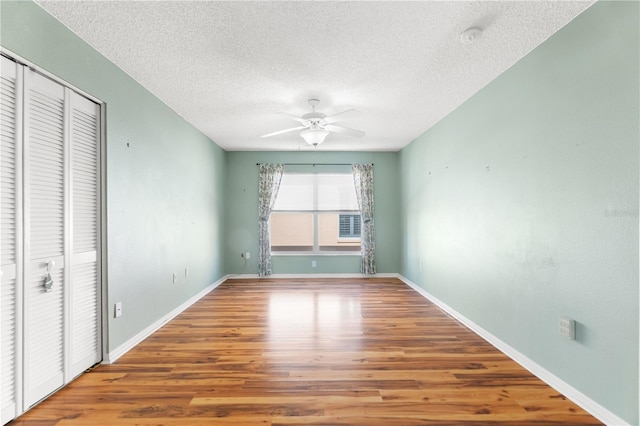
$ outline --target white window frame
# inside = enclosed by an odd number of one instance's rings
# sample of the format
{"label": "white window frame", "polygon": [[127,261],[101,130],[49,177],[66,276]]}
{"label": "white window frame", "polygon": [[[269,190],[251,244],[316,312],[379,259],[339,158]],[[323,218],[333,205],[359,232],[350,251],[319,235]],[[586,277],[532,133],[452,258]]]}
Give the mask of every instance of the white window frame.
{"label": "white window frame", "polygon": [[[358,210],[318,210],[318,201],[319,195],[318,187],[319,175],[343,174],[347,175],[349,173],[313,173],[313,210],[272,210],[271,213],[288,214],[313,214],[313,249],[310,251],[274,251],[270,249],[272,256],[328,256],[361,256],[361,249],[350,251],[342,251],[336,250],[334,251],[320,250],[318,229],[319,219],[319,215],[323,214],[352,215],[359,215],[362,213]],[[338,229],[337,242],[360,242],[362,238],[340,238]],[[292,175],[297,173],[288,173]]]}

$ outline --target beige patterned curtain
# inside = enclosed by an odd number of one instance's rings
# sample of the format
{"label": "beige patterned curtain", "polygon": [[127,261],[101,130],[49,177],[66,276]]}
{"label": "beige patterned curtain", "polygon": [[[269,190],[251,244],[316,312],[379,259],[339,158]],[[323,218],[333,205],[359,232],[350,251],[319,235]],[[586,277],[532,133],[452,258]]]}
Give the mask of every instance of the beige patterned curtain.
{"label": "beige patterned curtain", "polygon": [[362,222],[361,235],[361,273],[369,275],[376,274],[375,255],[375,238],[374,215],[373,178],[373,164],[353,164],[352,169],[357,199],[360,209]]}
{"label": "beige patterned curtain", "polygon": [[270,231],[269,220],[272,209],[276,200],[283,173],[283,164],[259,164],[259,180],[258,207],[259,229],[258,271],[260,277],[268,276],[272,274],[271,264],[270,241]]}

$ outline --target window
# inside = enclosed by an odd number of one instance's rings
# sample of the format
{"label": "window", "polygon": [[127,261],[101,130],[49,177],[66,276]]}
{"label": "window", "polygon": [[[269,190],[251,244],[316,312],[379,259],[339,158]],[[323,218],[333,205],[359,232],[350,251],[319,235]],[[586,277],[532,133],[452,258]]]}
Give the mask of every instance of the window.
{"label": "window", "polygon": [[316,253],[343,253],[360,254],[360,218],[352,175],[350,173],[338,174],[284,173],[277,198],[270,219],[271,239],[271,250],[273,254]]}
{"label": "window", "polygon": [[346,214],[339,214],[339,238],[360,238],[361,226],[361,219],[360,215]]}

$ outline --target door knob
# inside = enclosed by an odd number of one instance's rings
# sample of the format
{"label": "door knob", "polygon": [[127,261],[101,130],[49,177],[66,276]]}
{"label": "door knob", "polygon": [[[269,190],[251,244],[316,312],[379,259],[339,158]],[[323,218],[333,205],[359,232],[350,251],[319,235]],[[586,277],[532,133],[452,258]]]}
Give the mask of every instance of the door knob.
{"label": "door knob", "polygon": [[54,283],[52,278],[51,275],[51,271],[56,262],[50,260],[47,264],[47,273],[44,279],[43,285],[45,293],[46,292],[51,292]]}

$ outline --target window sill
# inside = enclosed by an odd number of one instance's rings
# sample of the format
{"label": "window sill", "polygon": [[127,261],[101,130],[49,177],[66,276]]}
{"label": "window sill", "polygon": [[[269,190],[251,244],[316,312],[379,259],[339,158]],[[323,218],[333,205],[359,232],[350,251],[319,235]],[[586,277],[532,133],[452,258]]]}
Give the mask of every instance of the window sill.
{"label": "window sill", "polygon": [[359,243],[361,242],[361,238],[359,237],[340,237],[337,239],[337,243]]}

